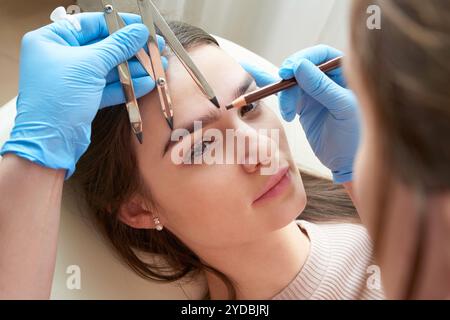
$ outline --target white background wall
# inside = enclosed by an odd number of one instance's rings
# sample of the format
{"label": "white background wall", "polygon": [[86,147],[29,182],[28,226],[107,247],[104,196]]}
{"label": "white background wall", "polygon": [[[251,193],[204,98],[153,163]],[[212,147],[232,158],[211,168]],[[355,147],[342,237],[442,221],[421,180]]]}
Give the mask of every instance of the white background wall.
{"label": "white background wall", "polygon": [[[264,57],[276,65],[280,64],[284,58],[300,49],[320,43],[325,43],[343,50],[346,46],[347,20],[351,0],[154,0],[155,3],[168,18],[181,20],[204,28],[207,32],[221,36],[242,45]],[[135,0],[116,0],[118,10],[134,11]],[[79,0],[80,4],[88,9],[98,9],[98,0]]]}
{"label": "white background wall", "polygon": [[266,58],[277,65],[281,63],[285,57],[302,48],[314,45],[318,43],[326,43],[342,49],[346,44],[346,39],[347,15],[350,1],[346,0],[157,0],[159,7],[165,12],[172,16],[205,28],[208,32],[222,36],[248,48]]}

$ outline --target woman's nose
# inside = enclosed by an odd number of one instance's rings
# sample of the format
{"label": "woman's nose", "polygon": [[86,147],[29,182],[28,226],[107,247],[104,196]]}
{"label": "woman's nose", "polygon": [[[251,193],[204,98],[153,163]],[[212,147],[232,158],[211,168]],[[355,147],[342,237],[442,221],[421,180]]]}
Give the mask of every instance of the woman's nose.
{"label": "woman's nose", "polygon": [[274,174],[272,173],[263,173],[267,171],[279,162],[279,153],[278,144],[275,137],[269,135],[267,130],[257,130],[253,128],[237,129],[236,132],[236,139],[237,159],[247,173],[253,173],[259,171],[263,174]]}

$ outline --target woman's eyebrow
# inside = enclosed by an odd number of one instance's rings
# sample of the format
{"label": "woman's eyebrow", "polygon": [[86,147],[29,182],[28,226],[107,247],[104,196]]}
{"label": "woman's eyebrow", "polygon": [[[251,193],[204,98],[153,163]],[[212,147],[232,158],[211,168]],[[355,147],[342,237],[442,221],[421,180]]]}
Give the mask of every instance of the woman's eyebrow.
{"label": "woman's eyebrow", "polygon": [[234,97],[234,99],[236,99],[245,94],[246,94],[250,87],[255,83],[255,79],[248,74],[247,75],[244,80],[235,92]]}
{"label": "woman's eyebrow", "polygon": [[[219,120],[222,114],[220,110],[216,109],[212,109],[209,113],[193,121],[183,125],[174,130],[183,130],[187,133],[185,136],[189,134],[193,134],[195,131],[197,122],[201,122],[202,126],[207,126]],[[247,75],[236,90],[235,89],[234,99],[244,95],[255,82],[255,81],[248,73]],[[180,141],[172,141],[171,136],[165,145],[163,153],[163,158],[172,146]]]}
{"label": "woman's eyebrow", "polygon": [[[218,121],[220,119],[222,112],[217,109],[211,109],[211,111],[207,114],[193,121],[179,127],[174,130],[183,130],[186,134],[181,137],[183,137],[194,133],[197,126],[196,126],[198,122],[200,122],[202,127],[207,126],[213,123]],[[169,149],[179,142],[180,141],[172,141],[171,136],[172,138],[172,132],[171,135],[168,141],[165,146],[163,153],[163,157],[169,150]]]}

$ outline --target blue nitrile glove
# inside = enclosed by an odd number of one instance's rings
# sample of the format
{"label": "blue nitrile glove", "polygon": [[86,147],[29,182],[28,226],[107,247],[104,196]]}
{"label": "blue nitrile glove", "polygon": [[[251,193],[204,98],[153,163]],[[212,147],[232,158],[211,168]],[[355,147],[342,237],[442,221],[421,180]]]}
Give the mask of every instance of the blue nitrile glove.
{"label": "blue nitrile glove", "polygon": [[[282,65],[279,71],[280,78],[289,79],[296,77],[299,86],[282,92],[279,97],[281,112],[284,119],[289,122],[293,121],[298,113],[300,121],[309,142],[314,152],[321,162],[332,171],[335,183],[344,183],[352,180],[353,165],[359,142],[360,134],[360,122],[357,102],[353,92],[347,89],[341,67],[325,74],[319,70],[316,66],[342,55],[338,50],[324,45],[319,45],[299,52],[287,59]],[[280,80],[254,66],[244,63],[243,66],[257,81],[258,86],[264,86]]]}
{"label": "blue nitrile glove", "polygon": [[[132,57],[139,49],[143,48],[149,36],[147,28],[142,24],[139,15],[121,14],[128,26],[109,36],[103,13],[85,13],[78,15],[82,30],[78,32],[68,20],[62,20],[29,33],[24,36],[21,49],[19,95],[17,101],[17,114],[10,138],[3,147],[0,154],[12,153],[48,168],[67,170],[66,179],[73,174],[77,162],[90,145],[91,124],[99,108],[121,104],[125,101],[116,66],[120,63]],[[154,89],[155,83],[134,58],[130,64],[136,94],[139,98]],[[164,46],[164,40],[160,37],[160,50]]]}

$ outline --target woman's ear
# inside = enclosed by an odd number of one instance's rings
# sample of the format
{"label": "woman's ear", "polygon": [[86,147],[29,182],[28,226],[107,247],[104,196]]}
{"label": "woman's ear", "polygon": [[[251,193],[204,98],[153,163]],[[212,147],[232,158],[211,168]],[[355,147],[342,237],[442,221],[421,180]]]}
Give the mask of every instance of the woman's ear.
{"label": "woman's ear", "polygon": [[132,228],[137,229],[155,229],[156,227],[154,220],[155,215],[149,210],[142,200],[138,197],[133,197],[132,199],[122,205],[119,210],[118,215],[120,221]]}

